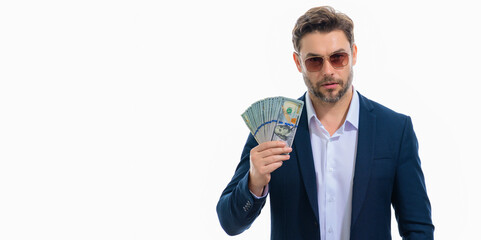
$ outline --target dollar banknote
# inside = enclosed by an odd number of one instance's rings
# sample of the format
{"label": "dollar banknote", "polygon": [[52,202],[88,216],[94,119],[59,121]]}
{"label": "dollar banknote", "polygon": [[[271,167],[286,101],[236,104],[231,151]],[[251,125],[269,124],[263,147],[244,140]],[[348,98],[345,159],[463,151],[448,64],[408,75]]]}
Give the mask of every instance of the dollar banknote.
{"label": "dollar banknote", "polygon": [[241,116],[248,127],[251,133],[259,144],[264,142],[280,140],[286,142],[289,147],[291,147],[293,142],[298,125],[299,119],[301,115],[304,103],[303,101],[282,97],[272,97],[270,98],[262,99],[252,104]]}

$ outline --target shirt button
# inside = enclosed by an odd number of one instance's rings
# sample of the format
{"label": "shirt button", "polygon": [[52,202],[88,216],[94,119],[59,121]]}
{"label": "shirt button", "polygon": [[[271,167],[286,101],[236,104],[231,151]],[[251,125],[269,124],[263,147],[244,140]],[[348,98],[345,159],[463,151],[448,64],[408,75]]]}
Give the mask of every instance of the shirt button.
{"label": "shirt button", "polygon": [[333,231],[332,227],[331,226],[328,230],[328,233],[332,233]]}
{"label": "shirt button", "polygon": [[329,200],[329,202],[334,202],[334,197],[330,197]]}
{"label": "shirt button", "polygon": [[334,170],[332,167],[328,169],[329,172],[333,172]]}

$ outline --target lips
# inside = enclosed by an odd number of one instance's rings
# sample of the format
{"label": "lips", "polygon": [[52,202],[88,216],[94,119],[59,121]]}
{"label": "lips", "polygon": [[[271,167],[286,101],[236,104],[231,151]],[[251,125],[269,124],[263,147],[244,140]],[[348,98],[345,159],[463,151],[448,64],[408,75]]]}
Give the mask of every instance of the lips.
{"label": "lips", "polygon": [[336,88],[339,84],[336,82],[331,82],[329,83],[325,83],[321,85],[321,86],[325,88],[330,89]]}

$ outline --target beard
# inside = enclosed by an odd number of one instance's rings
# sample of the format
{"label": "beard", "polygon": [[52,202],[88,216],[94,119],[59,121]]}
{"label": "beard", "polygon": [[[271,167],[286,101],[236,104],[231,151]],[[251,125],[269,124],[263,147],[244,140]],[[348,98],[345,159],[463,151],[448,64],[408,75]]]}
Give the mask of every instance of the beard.
{"label": "beard", "polygon": [[[352,66],[347,80],[345,83],[340,79],[336,79],[330,76],[324,77],[318,82],[314,85],[310,80],[304,73],[303,76],[304,80],[309,92],[322,101],[328,103],[335,103],[339,101],[345,94],[348,91],[352,84],[353,76],[353,71]],[[321,86],[327,83],[337,83],[341,86],[341,90],[336,93],[334,89],[327,89],[327,93],[320,92]]]}

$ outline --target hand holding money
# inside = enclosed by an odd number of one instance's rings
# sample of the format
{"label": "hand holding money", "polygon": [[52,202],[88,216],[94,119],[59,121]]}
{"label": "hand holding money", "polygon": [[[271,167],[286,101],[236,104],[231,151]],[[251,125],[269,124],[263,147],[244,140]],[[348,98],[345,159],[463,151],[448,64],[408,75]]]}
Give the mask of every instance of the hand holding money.
{"label": "hand holding money", "polygon": [[269,182],[271,177],[271,173],[282,165],[282,162],[289,159],[291,155],[287,155],[292,151],[292,148],[288,147],[285,142],[281,141],[271,141],[263,143],[250,150],[250,160],[249,183],[249,189],[257,196],[261,196],[264,188]]}
{"label": "hand holding money", "polygon": [[281,97],[268,98],[258,101],[253,104],[241,115],[252,134],[259,144],[251,150],[250,155],[249,188],[256,196],[261,196],[264,188],[270,181],[272,172],[282,166],[283,161],[290,159],[291,148],[301,114],[304,102],[298,100]]}

